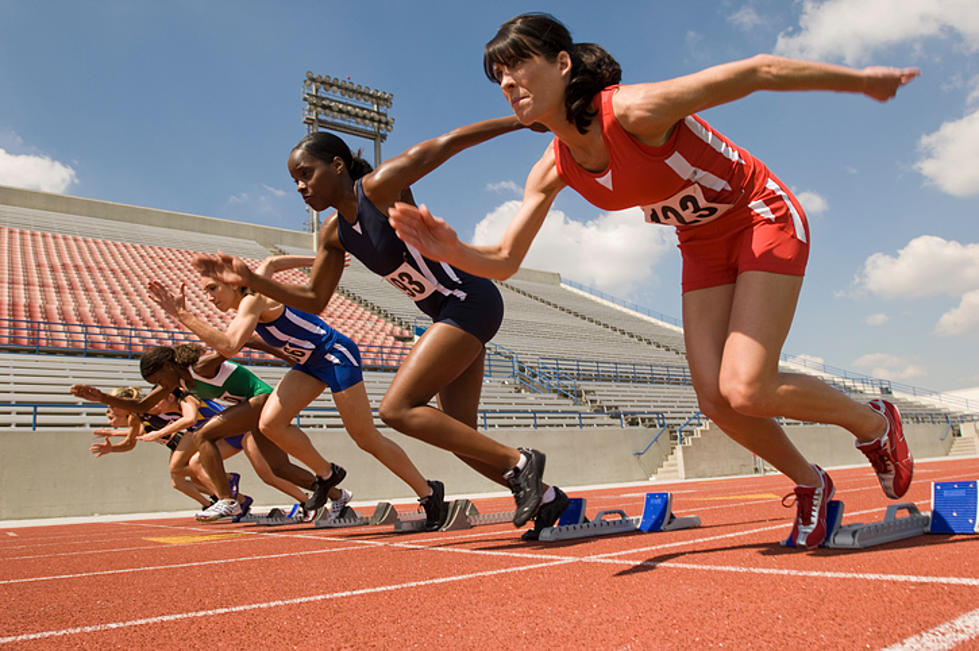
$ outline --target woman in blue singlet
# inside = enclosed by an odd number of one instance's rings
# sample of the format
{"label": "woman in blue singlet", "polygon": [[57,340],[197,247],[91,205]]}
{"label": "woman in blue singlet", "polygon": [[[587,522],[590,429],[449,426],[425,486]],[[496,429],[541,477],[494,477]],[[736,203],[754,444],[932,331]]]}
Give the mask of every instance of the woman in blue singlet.
{"label": "woman in blue singlet", "polygon": [[[315,464],[326,464],[307,437],[291,422],[328,386],[345,427],[358,446],[371,454],[413,489],[426,512],[426,530],[436,530],[444,523],[447,513],[442,482],[425,480],[400,446],[380,433],[375,426],[363,379],[359,350],[354,342],[328,325],[316,315],[303,312],[223,282],[203,273],[201,285],[219,311],[235,310],[235,316],[223,332],[186,310],[183,295],[174,296],[160,282],[151,282],[149,288],[153,300],[221,354],[232,357],[255,333],[269,346],[292,359],[294,366],[277,385],[260,413],[259,428],[265,436],[315,470]],[[278,256],[264,260],[257,271],[260,275],[271,276],[278,271],[312,264],[312,257]],[[350,492],[342,489],[343,497],[333,502],[341,509],[350,498]],[[297,446],[298,433],[304,441]]]}
{"label": "woman in blue singlet", "polygon": [[[435,322],[422,335],[398,371],[380,406],[381,420],[398,431],[451,452],[486,477],[511,489],[517,504],[514,525],[521,526],[535,516],[535,528],[524,536],[533,538],[541,527],[553,525],[568,503],[564,493],[541,484],[545,459],[542,452],[506,446],[476,431],[486,343],[495,335],[503,316],[502,297],[492,282],[422,256],[416,249],[400,241],[388,223],[388,211],[395,201],[412,201],[410,185],[462,150],[523,127],[515,118],[507,117],[468,125],[419,144],[373,170],[364,160],[354,157],[343,140],[327,132],[312,133],[294,146],[288,161],[289,170],[305,202],[316,211],[336,210],[319,231],[319,247],[308,287],[282,284],[253,273],[243,262],[224,255],[212,273],[302,310],[317,313],[327,304],[339,281],[347,251],[401,291]],[[439,408],[434,410],[428,403],[436,395]]]}

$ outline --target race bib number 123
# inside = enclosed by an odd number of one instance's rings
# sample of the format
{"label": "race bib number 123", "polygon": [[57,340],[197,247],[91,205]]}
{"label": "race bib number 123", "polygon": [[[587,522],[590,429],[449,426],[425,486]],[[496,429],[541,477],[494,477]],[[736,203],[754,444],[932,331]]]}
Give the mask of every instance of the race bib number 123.
{"label": "race bib number 123", "polygon": [[704,197],[700,185],[694,183],[662,202],[641,206],[646,221],[650,223],[679,226],[697,225],[709,222],[719,217],[729,210],[733,204],[721,204],[708,202]]}

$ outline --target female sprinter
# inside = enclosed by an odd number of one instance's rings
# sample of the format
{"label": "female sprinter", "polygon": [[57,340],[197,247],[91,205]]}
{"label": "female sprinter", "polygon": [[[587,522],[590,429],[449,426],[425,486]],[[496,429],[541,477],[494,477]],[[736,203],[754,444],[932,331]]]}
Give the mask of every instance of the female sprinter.
{"label": "female sprinter", "polygon": [[799,454],[776,421],[775,416],[839,425],[852,432],[876,471],[887,496],[897,499],[909,487],[913,465],[896,407],[880,399],[863,406],[811,376],[778,372],[779,354],[793,316],[807,260],[809,233],[802,209],[785,185],[758,160],[713,129],[695,113],[764,90],[827,90],[862,93],[883,102],[920,73],[915,69],[869,68],[863,70],[761,55],[667,81],[620,86],[620,65],[598,45],[573,43],[567,29],[550,15],[524,14],[505,23],[484,50],[484,71],[500,88],[521,124],[543,123],[557,136],[528,176],[522,206],[498,245],[475,247],[460,242],[451,227],[422,208],[399,203],[390,213],[399,236],[427,256],[482,276],[504,280],[517,270],[557,193],[568,185],[601,209],[618,210],[640,205],[648,222],[676,226],[683,259],[683,322],[688,361],[701,410],[736,441],[761,456],[796,483],[797,515],[792,532],[798,546],[811,549],[826,537],[826,506],[835,491],[830,477]]}
{"label": "female sprinter", "polygon": [[[225,281],[249,287],[282,303],[316,314],[329,302],[342,273],[345,251],[358,258],[364,265],[407,295],[435,323],[422,335],[397,372],[379,408],[382,421],[405,434],[451,452],[486,477],[511,489],[517,506],[513,523],[520,527],[542,509],[529,536],[555,522],[569,502],[563,492],[541,484],[546,456],[536,450],[518,449],[503,445],[476,431],[486,343],[495,335],[503,317],[502,297],[492,282],[426,259],[418,251],[399,240],[388,223],[387,211],[397,199],[411,200],[410,185],[460,151],[522,126],[513,116],[471,124],[417,145],[373,170],[365,161],[354,157],[342,139],[325,132],[312,133],[295,145],[288,160],[288,169],[306,203],[317,212],[333,208],[338,212],[324,223],[319,234],[319,247],[308,287],[285,285],[255,274],[242,262],[225,256],[211,275],[221,274]],[[427,406],[433,395],[438,397],[438,409]]]}
{"label": "female sprinter", "polygon": [[[241,510],[236,500],[232,498],[217,441],[247,431],[251,432],[263,457],[276,475],[298,486],[308,487],[314,493],[304,504],[307,520],[314,519],[328,497],[335,500],[342,498],[343,494],[336,486],[345,476],[345,470],[331,463],[327,477],[313,474],[291,463],[286,453],[262,435],[259,429],[259,416],[272,391],[271,387],[245,368],[216,353],[203,354],[203,347],[192,344],[180,344],[172,347],[161,346],[148,349],[140,357],[140,368],[143,379],[158,386],[140,401],[108,395],[92,386],[74,385],[69,389],[77,397],[143,415],[169,393],[182,388],[203,400],[218,399],[235,403],[211,419],[190,437],[191,448],[199,451],[201,463],[219,499],[199,519],[211,520],[240,515]],[[301,430],[297,434],[312,448],[312,444]]]}
{"label": "female sprinter", "polygon": [[[210,507],[217,499],[206,475],[194,458],[176,452],[183,439],[184,430],[200,421],[198,417],[209,417],[201,413],[199,401],[187,394],[178,400],[174,394],[169,394],[146,413],[142,420],[133,413],[108,406],[106,414],[109,425],[117,429],[101,428],[94,430],[93,435],[104,437],[104,441],[94,443],[89,449],[97,458],[110,453],[119,453],[131,451],[140,440],[155,441],[165,445],[171,450],[170,473],[173,488],[201,504],[204,509]],[[141,396],[140,390],[134,387],[119,387],[108,392],[110,396],[139,400]],[[217,442],[223,459],[238,451],[225,440]],[[236,473],[230,473],[229,480],[232,496],[237,498],[237,485],[240,478]],[[123,437],[119,443],[111,443],[110,437]],[[208,492],[210,499],[206,497],[202,491]],[[243,514],[248,511],[242,506]]]}
{"label": "female sprinter", "polygon": [[[441,527],[447,516],[443,483],[438,481],[426,481],[400,446],[384,436],[376,429],[363,380],[359,351],[355,343],[331,327],[316,315],[300,311],[202,274],[202,285],[214,306],[220,311],[235,310],[235,316],[223,332],[186,310],[183,295],[175,297],[160,283],[154,281],[148,286],[152,299],[169,314],[177,319],[218,352],[227,357],[234,356],[255,332],[270,346],[293,358],[294,366],[280,381],[262,410],[259,427],[264,435],[281,446],[295,426],[291,424],[301,410],[306,407],[328,387],[346,429],[359,447],[370,453],[415,491],[426,514],[426,530],[433,531]],[[256,273],[269,277],[282,270],[312,264],[312,258],[295,256],[277,256],[263,260]]]}

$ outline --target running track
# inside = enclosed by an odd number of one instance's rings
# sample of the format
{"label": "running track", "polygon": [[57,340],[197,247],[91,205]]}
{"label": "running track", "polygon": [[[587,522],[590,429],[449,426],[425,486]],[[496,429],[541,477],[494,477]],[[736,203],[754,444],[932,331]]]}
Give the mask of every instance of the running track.
{"label": "running track", "polygon": [[[394,534],[389,526],[340,530],[197,523],[187,518],[0,529],[0,646],[7,648],[149,647],[158,648],[516,648],[665,649],[713,647],[979,649],[979,536],[924,536],[863,551],[827,550],[804,552],[780,548],[794,512],[779,505],[790,486],[782,476],[761,476],[568,492],[588,499],[588,514],[614,507],[638,516],[646,490],[672,490],[676,514],[701,516],[703,527],[675,532],[625,535],[554,543],[523,543],[510,525],[485,526],[458,532]],[[847,504],[844,522],[881,520],[887,503],[868,467],[833,470],[838,497]],[[979,479],[979,458],[918,462],[915,482],[905,499],[928,511],[931,481]],[[476,500],[482,513],[513,509],[510,499]]]}

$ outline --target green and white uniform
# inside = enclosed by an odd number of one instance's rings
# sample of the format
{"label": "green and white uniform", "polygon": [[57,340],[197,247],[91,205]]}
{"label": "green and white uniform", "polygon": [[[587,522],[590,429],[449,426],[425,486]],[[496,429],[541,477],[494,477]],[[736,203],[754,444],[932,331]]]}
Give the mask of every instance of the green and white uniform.
{"label": "green and white uniform", "polygon": [[232,403],[238,403],[246,401],[250,398],[258,395],[271,393],[273,388],[245,367],[230,361],[224,361],[217,374],[211,378],[205,378],[195,373],[192,369],[188,369],[196,382],[188,390],[202,400],[214,399]]}

